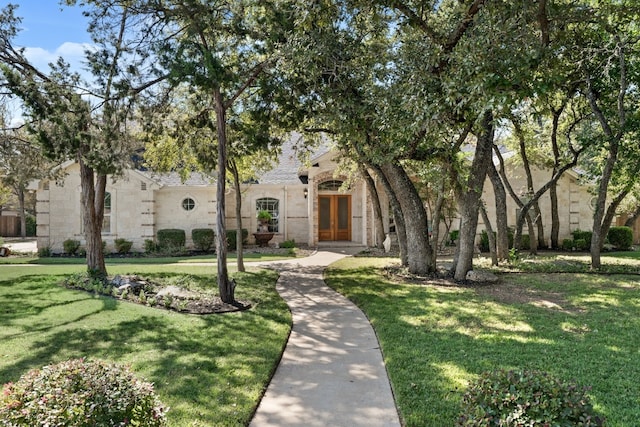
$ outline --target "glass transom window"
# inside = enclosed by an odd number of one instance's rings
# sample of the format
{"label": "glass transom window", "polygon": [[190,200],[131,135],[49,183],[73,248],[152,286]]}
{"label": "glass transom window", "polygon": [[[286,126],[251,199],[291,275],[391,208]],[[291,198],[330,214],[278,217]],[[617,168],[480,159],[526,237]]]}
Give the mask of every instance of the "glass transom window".
{"label": "glass transom window", "polygon": [[343,185],[343,181],[339,180],[331,180],[320,183],[318,186],[318,190],[321,191],[336,191],[340,190],[341,186]]}

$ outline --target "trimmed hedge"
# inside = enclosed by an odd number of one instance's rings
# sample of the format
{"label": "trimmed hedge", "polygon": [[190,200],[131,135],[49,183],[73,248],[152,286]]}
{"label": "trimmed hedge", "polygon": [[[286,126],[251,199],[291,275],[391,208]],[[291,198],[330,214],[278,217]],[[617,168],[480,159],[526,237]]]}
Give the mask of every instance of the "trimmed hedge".
{"label": "trimmed hedge", "polygon": [[8,426],[117,426],[132,425],[144,427],[161,427],[166,425],[166,409],[155,395],[152,384],[139,380],[127,367],[102,361],[86,361],[82,359],[75,359],[29,371],[15,383],[5,384],[0,399],[0,424]]}
{"label": "trimmed hedge", "polygon": [[622,226],[611,226],[607,236],[609,243],[619,250],[630,250],[633,243],[633,232],[630,227]]}
{"label": "trimmed hedge", "polygon": [[[236,229],[231,230],[227,229],[226,231],[227,239],[227,248],[232,251],[236,249]],[[243,244],[246,244],[248,240],[248,230],[243,228],[242,231],[242,239]]]}
{"label": "trimmed hedge", "polygon": [[197,249],[205,252],[210,250],[214,246],[215,240],[215,234],[213,229],[207,228],[192,229],[191,235],[194,245]]}
{"label": "trimmed hedge", "polygon": [[544,372],[529,370],[516,370],[510,371],[499,370],[483,373],[480,378],[470,384],[468,390],[463,396],[460,416],[457,421],[457,426],[602,426],[604,420],[597,416],[587,394],[589,388],[579,387],[575,384],[559,380]]}
{"label": "trimmed hedge", "polygon": [[162,229],[157,231],[157,235],[158,245],[161,250],[169,250],[180,249],[184,248],[186,241],[186,234],[184,230],[180,229]]}

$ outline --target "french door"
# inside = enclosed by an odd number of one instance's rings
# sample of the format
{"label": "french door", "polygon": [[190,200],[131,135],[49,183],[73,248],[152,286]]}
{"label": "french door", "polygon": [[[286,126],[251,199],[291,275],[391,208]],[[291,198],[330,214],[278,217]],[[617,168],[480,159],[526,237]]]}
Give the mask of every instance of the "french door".
{"label": "french door", "polygon": [[319,207],[318,213],[319,229],[318,239],[321,241],[351,241],[351,195],[319,195],[318,199]]}

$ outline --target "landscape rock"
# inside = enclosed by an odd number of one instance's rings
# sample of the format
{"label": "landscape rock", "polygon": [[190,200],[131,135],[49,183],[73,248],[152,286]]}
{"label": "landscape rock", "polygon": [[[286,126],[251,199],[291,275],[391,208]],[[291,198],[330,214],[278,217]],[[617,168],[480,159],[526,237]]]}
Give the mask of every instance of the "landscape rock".
{"label": "landscape rock", "polygon": [[475,270],[471,270],[467,272],[466,279],[467,281],[485,283],[494,283],[498,282],[499,278],[494,274],[490,272],[484,271]]}

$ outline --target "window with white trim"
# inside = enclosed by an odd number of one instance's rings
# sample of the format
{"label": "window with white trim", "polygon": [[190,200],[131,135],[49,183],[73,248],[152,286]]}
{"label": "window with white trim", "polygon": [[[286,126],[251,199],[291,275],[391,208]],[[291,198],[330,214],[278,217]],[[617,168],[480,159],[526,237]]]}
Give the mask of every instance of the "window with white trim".
{"label": "window with white trim", "polygon": [[279,200],[274,198],[261,198],[256,200],[256,213],[263,210],[268,211],[271,215],[271,219],[268,224],[268,228],[269,232],[279,232]]}
{"label": "window with white trim", "polygon": [[105,192],[104,201],[104,212],[102,228],[102,233],[111,233],[111,225],[112,203],[112,198],[110,192]]}

